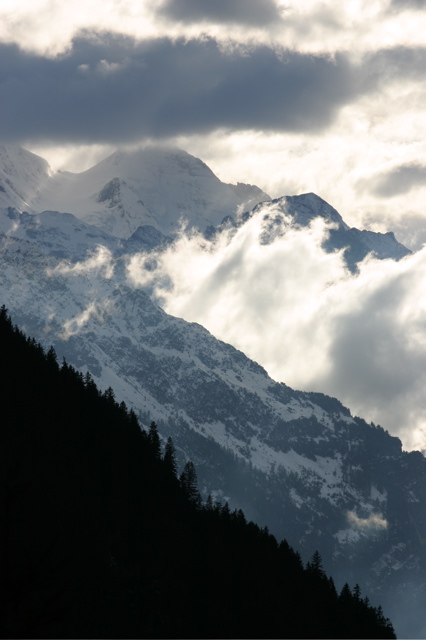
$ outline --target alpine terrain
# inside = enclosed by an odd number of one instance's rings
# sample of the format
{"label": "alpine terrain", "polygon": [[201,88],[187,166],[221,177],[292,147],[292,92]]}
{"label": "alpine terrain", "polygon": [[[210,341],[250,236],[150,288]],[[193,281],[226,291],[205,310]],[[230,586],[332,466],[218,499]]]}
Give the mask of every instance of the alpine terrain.
{"label": "alpine terrain", "polygon": [[423,637],[426,629],[421,613],[426,592],[426,462],[421,452],[403,452],[400,440],[389,435],[384,429],[355,416],[336,399],[321,394],[296,391],[271,379],[263,368],[230,345],[216,339],[203,327],[168,315],[128,276],[131,256],[167,246],[182,228],[200,230],[207,239],[240,225],[256,214],[264,217],[264,243],[293,226],[305,227],[318,216],[333,224],[324,247],[328,252],[344,248],[347,267],[355,273],[357,263],[372,251],[380,258],[399,259],[410,252],[391,233],[381,234],[349,228],[338,213],[314,193],[272,200],[255,185],[225,185],[199,160],[177,149],[148,149],[134,153],[118,152],[82,174],[53,173],[44,160],[18,147],[0,147],[0,301],[8,310],[15,324],[84,373],[89,371],[100,388],[113,387],[117,398],[133,408],[145,427],[154,419],[163,438],[172,437],[181,466],[190,458],[195,464],[202,496],[228,502],[280,539],[284,538],[308,560],[318,549],[326,571],[333,575],[340,589],[345,581],[360,584],[363,595],[382,605],[400,637]]}

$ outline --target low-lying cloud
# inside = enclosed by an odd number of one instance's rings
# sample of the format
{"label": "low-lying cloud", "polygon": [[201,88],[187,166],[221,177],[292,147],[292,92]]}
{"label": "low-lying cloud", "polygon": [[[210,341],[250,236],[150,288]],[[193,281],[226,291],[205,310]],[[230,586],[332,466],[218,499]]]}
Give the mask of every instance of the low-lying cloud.
{"label": "low-lying cloud", "polygon": [[296,388],[325,392],[340,399],[356,414],[381,425],[402,439],[406,449],[426,449],[426,408],[424,402],[426,379],[426,249],[397,262],[391,260],[379,261],[369,256],[360,266],[360,273],[354,277],[346,270],[341,253],[327,254],[320,248],[328,228],[319,219],[308,229],[300,230],[291,229],[270,244],[261,244],[262,216],[260,211],[235,233],[221,236],[213,246],[199,236],[183,237],[162,255],[157,256],[157,270],[145,271],[143,257],[134,257],[129,265],[129,274],[134,282],[152,286],[157,297],[169,313],[203,324],[217,337],[231,343],[264,366],[274,378]]}
{"label": "low-lying cloud", "polygon": [[108,300],[101,303],[97,302],[90,302],[87,306],[81,313],[67,320],[63,324],[62,330],[57,336],[63,340],[67,340],[71,337],[80,333],[93,318],[97,318],[98,322],[102,323],[104,318],[105,313],[109,312],[110,304]]}
{"label": "low-lying cloud", "polygon": [[47,276],[66,275],[77,275],[90,274],[99,275],[108,279],[112,278],[114,271],[114,266],[112,254],[106,247],[99,245],[95,251],[91,252],[85,260],[75,263],[66,262],[61,262],[53,269],[47,269]]}
{"label": "low-lying cloud", "polygon": [[364,518],[358,517],[354,511],[349,511],[347,514],[348,523],[355,528],[363,531],[367,531],[385,529],[388,527],[388,523],[381,513],[371,513],[368,518]]}

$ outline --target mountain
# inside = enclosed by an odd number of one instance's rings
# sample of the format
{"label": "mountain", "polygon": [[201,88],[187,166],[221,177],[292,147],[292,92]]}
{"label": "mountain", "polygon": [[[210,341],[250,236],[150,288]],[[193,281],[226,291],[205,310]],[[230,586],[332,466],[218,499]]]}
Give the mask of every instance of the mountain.
{"label": "mountain", "polygon": [[193,464],[188,462],[178,480],[172,442],[168,441],[163,455],[155,422],[151,424],[148,433],[140,429],[135,414],[116,402],[111,388],[101,395],[89,375],[84,377],[65,362],[60,368],[51,349],[45,354],[39,344],[14,328],[3,307],[0,311],[0,402],[2,417],[0,430],[1,492],[0,496],[2,553],[0,557],[0,636],[10,638],[136,638],[289,637],[368,638],[396,638],[391,625],[380,609],[371,607],[356,587],[351,591],[347,583],[338,596],[333,581],[325,573],[318,552],[304,569],[298,554],[284,540],[279,544],[267,531],[246,520],[243,513],[209,501],[202,507]]}
{"label": "mountain", "polygon": [[9,145],[0,145],[0,206],[5,207],[11,206],[16,208],[21,211],[29,208],[31,211],[31,202],[40,192],[51,177],[51,172],[47,161],[36,155],[20,147]]}
{"label": "mountain", "polygon": [[314,193],[308,193],[296,196],[286,196],[257,204],[250,212],[245,212],[234,218],[228,217],[218,229],[212,228],[208,229],[208,236],[212,237],[225,226],[239,227],[255,215],[261,220],[263,229],[261,241],[266,244],[270,244],[276,238],[283,235],[290,229],[306,228],[317,218],[324,220],[329,226],[329,233],[327,239],[323,243],[323,249],[330,253],[344,249],[344,259],[351,272],[357,272],[357,264],[363,260],[369,253],[373,253],[376,258],[398,260],[410,254],[410,250],[396,240],[393,232],[382,233],[350,228],[344,221],[340,214],[330,205]]}
{"label": "mountain", "polygon": [[155,418],[164,437],[172,435],[182,464],[190,457],[196,465],[201,491],[230,502],[231,508],[243,508],[248,517],[267,527],[279,538],[285,537],[307,559],[319,548],[326,568],[339,580],[357,581],[375,602],[392,611],[398,626],[398,602],[426,582],[423,540],[426,536],[426,462],[420,453],[403,453],[398,439],[354,416],[336,400],[319,394],[297,392],[270,379],[264,370],[232,347],[215,339],[202,327],[167,315],[142,291],[125,283],[125,267],[122,261],[66,266],[55,258],[44,254],[34,243],[3,236],[1,252],[0,296],[20,327],[48,346],[52,343],[58,354],[83,371],[90,371],[102,388],[113,386],[118,399],[134,407],[144,424]]}
{"label": "mountain", "polygon": [[[31,212],[58,211],[71,213],[80,219],[120,238],[128,238],[142,225],[149,225],[166,235],[177,231],[180,227],[180,221],[183,217],[189,228],[194,226],[203,230],[207,225],[218,225],[226,215],[233,214],[239,206],[249,210],[260,201],[268,200],[269,196],[255,186],[241,184],[233,185],[222,183],[202,161],[179,149],[155,148],[151,147],[133,152],[116,152],[90,169],[78,174],[67,172],[49,172],[47,163],[23,149],[12,153],[11,147],[0,147],[0,175],[9,176],[2,182],[4,190],[0,195],[0,206],[14,206],[20,211],[27,210]],[[29,175],[31,188],[23,188]]]}
{"label": "mountain", "polygon": [[81,221],[72,214],[62,213],[55,211],[46,211],[38,213],[19,212],[15,207],[8,207],[0,210],[0,233],[36,243],[47,254],[74,262],[84,260],[89,252],[96,251],[99,245],[114,253],[118,251],[122,243],[119,239],[111,235],[99,228]]}
{"label": "mountain", "polygon": [[[128,253],[171,242],[173,233],[160,224],[162,212],[151,226],[146,218],[139,218],[134,233],[119,238],[97,224],[89,224],[77,210],[67,215],[57,212],[21,213],[14,202],[0,211],[0,298],[17,324],[47,347],[53,344],[58,354],[83,372],[90,371],[100,388],[114,387],[117,399],[133,407],[144,425],[155,419],[164,438],[173,437],[181,466],[190,458],[196,465],[202,495],[229,501],[231,508],[243,508],[249,518],[268,528],[280,539],[284,537],[308,559],[317,548],[321,552],[325,568],[341,581],[358,582],[368,595],[391,612],[397,631],[406,637],[420,637],[424,631],[419,613],[426,584],[425,544],[426,534],[426,461],[420,453],[403,453],[400,441],[380,428],[355,417],[338,400],[319,394],[298,392],[273,381],[262,368],[234,348],[214,338],[202,327],[168,315],[152,302],[146,292],[133,286],[128,273]],[[229,213],[239,225],[250,215],[270,216],[271,224],[265,243],[291,225],[302,225],[319,215],[336,224],[342,235],[351,231],[333,208],[312,193],[268,202],[252,214]],[[377,233],[366,237],[384,257],[400,258],[401,246]],[[167,198],[162,194],[152,195],[152,202]],[[196,206],[190,196],[187,211]],[[186,182],[175,190],[184,192]],[[200,226],[208,221],[202,213]],[[123,223],[116,208],[118,224]]]}
{"label": "mountain", "polygon": [[[345,249],[345,258],[351,271],[371,251],[380,259],[392,258],[397,260],[412,252],[396,241],[393,232],[380,233],[350,228],[335,209],[313,193],[273,199],[256,186],[239,183],[235,185],[222,183],[202,161],[179,149],[150,147],[132,152],[118,151],[83,173],[52,172],[45,160],[21,148],[9,146],[0,146],[0,207],[7,209],[11,206],[18,213],[38,214],[34,226],[28,216],[19,223],[20,217],[15,214],[14,223],[27,227],[26,234],[48,227],[51,236],[55,227],[58,235],[73,233],[78,237],[90,235],[91,239],[87,244],[88,249],[99,243],[109,248],[124,247],[123,252],[151,249],[160,246],[178,232],[182,224],[189,230],[195,228],[211,236],[223,227],[224,222],[238,226],[261,210],[263,219],[269,221],[269,228],[264,235],[265,243],[291,226],[306,227],[319,216],[332,225],[328,239],[323,246],[328,251]],[[72,214],[75,218],[67,217],[65,231],[58,212]],[[10,232],[12,225],[7,228],[1,223],[0,231]],[[71,244],[72,240],[63,238],[62,245]],[[118,239],[131,241],[121,245],[117,244]],[[77,255],[81,255],[82,246],[76,249]],[[77,228],[71,232],[72,224]]]}

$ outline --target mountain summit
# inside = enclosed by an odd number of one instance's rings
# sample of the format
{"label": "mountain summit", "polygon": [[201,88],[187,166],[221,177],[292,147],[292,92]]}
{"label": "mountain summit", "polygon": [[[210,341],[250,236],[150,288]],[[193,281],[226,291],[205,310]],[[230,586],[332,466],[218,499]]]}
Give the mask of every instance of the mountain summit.
{"label": "mountain summit", "polygon": [[391,258],[397,261],[412,252],[404,246],[398,242],[392,232],[381,233],[351,228],[347,225],[340,214],[329,204],[313,192],[294,196],[284,196],[255,206],[250,213],[245,214],[244,219],[260,213],[266,227],[263,237],[265,243],[271,242],[276,236],[283,235],[288,228],[302,228],[307,227],[317,218],[323,219],[329,226],[328,238],[323,242],[323,249],[328,252],[343,250],[346,263],[350,271],[356,271],[356,265],[364,259],[369,253],[373,253],[376,258],[383,259]]}
{"label": "mountain summit", "polygon": [[[91,168],[81,173],[61,172],[51,173],[45,160],[18,148],[14,150],[3,147],[0,151],[0,175],[4,176],[0,201],[0,206],[15,206],[19,211],[40,212],[48,210],[71,213],[80,219],[120,238],[129,238],[140,225],[150,225],[165,235],[176,232],[182,224],[190,228],[195,227],[203,232],[208,225],[218,225],[226,215],[235,215],[238,209],[250,210],[258,202],[269,200],[269,196],[256,186],[242,184],[234,185],[222,183],[202,161],[179,149],[150,147],[135,151],[117,151]],[[29,188],[25,187],[26,175],[30,177]]]}

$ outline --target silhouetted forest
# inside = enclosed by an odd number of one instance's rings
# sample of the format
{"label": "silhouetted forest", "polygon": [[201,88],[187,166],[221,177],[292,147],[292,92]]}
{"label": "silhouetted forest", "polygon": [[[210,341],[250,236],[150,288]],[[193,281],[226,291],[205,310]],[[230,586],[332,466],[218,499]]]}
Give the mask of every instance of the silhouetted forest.
{"label": "silhouetted forest", "polygon": [[208,499],[204,505],[198,492],[195,466],[189,461],[179,476],[172,439],[163,448],[155,423],[146,431],[142,430],[133,411],[116,402],[112,388],[101,394],[89,374],[84,376],[66,363],[58,364],[53,348],[46,353],[39,344],[14,327],[4,307],[0,310],[0,461],[1,467],[0,540],[0,626],[2,638],[362,638],[395,638],[392,626],[379,608],[371,607],[357,585],[352,590],[347,584],[338,595],[331,578],[325,575],[318,552],[304,568],[299,555],[284,541],[279,544],[269,532],[246,520],[244,514]]}

